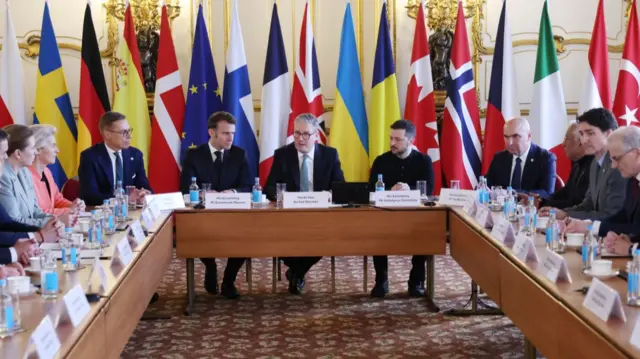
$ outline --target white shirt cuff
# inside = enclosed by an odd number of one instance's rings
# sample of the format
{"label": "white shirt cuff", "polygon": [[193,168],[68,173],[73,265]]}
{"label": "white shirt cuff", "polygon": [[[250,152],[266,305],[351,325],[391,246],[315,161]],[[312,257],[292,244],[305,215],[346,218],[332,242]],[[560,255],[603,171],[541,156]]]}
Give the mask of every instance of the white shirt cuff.
{"label": "white shirt cuff", "polygon": [[9,248],[11,255],[11,263],[15,263],[19,260],[18,259],[17,251],[12,247]]}
{"label": "white shirt cuff", "polygon": [[34,239],[36,238],[34,233],[30,232],[28,232],[28,235],[29,239]]}
{"label": "white shirt cuff", "polygon": [[602,221],[594,221],[592,224],[592,235],[596,236],[597,237],[599,233],[599,229],[601,222]]}

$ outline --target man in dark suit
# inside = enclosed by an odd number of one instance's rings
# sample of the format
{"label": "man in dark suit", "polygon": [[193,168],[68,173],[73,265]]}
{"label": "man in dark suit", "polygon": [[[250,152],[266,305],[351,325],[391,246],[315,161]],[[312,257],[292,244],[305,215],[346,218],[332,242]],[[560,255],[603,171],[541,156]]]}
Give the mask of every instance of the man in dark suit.
{"label": "man in dark suit", "polygon": [[537,194],[542,198],[548,198],[554,191],[556,176],[556,156],[546,150],[539,147],[531,142],[531,131],[528,121],[524,118],[513,118],[504,125],[504,136],[506,150],[495,153],[486,176],[489,186],[501,186],[505,188],[509,186],[521,194],[533,193]]}
{"label": "man in dark suit", "polygon": [[568,127],[563,144],[566,156],[572,161],[572,167],[570,175],[564,187],[555,191],[549,198],[540,200],[538,204],[541,208],[545,206],[559,208],[566,208],[580,204],[584,199],[589,186],[589,173],[591,162],[595,156],[586,154],[581,142],[581,137],[577,121],[573,122]]}
{"label": "man in dark suit", "polygon": [[[298,115],[294,122],[294,143],[281,147],[275,151],[273,163],[265,187],[265,192],[270,200],[276,200],[276,184],[285,183],[287,192],[301,192],[324,191],[330,190],[333,182],[341,182],[345,181],[337,151],[333,148],[317,144],[319,126],[317,118],[310,113]],[[293,294],[300,294],[304,286],[304,276],[313,265],[319,261],[322,257],[299,257],[295,258],[282,258],[284,263],[288,266],[287,277],[289,281],[289,292]]]}
{"label": "man in dark suit", "polygon": [[138,149],[130,146],[131,136],[134,129],[130,127],[124,115],[117,112],[105,112],[99,120],[99,128],[104,142],[92,146],[81,153],[79,166],[80,198],[84,200],[87,205],[92,206],[101,205],[105,199],[113,198],[116,183],[121,180],[123,188],[130,186],[136,186],[134,196],[141,198],[150,193],[151,189],[144,167],[143,153]]}
{"label": "man in dark suit", "polygon": [[[382,175],[386,190],[399,191],[415,189],[417,181],[422,180],[427,182],[427,195],[433,194],[434,182],[434,175],[431,157],[412,148],[416,133],[416,128],[411,122],[403,119],[395,122],[391,125],[390,142],[390,151],[379,156],[374,160],[370,174],[370,181],[371,188],[375,188],[378,175]],[[408,282],[408,291],[410,296],[419,297],[424,296],[425,262],[428,256],[415,254],[412,258],[412,266]],[[383,297],[389,292],[388,279],[388,256],[372,256],[376,274],[375,285],[371,292],[372,297]]]}
{"label": "man in dark suit", "polygon": [[[181,191],[185,194],[189,192],[192,177],[196,177],[197,185],[201,188],[204,182],[211,185],[211,191],[224,193],[233,192],[250,192],[253,184],[246,154],[242,148],[233,145],[236,125],[236,119],[229,113],[220,111],[212,114],[208,120],[208,131],[210,138],[208,143],[188,151],[183,166],[181,177]],[[240,297],[234,284],[238,272],[246,258],[229,258],[226,267],[221,288],[221,294],[227,298],[234,299]],[[206,267],[205,276],[205,289],[212,294],[216,294],[218,290],[216,262],[214,258],[201,258]]]}
{"label": "man in dark suit", "polygon": [[607,140],[609,153],[613,168],[617,168],[623,177],[629,179],[627,184],[624,205],[615,215],[601,221],[595,221],[571,219],[567,227],[567,233],[586,233],[590,224],[592,227],[592,233],[597,236],[606,236],[605,247],[611,252],[627,255],[632,244],[628,236],[618,236],[624,234],[633,236],[640,240],[640,204],[639,198],[640,187],[640,128],[633,126],[626,126],[618,129],[611,134]]}

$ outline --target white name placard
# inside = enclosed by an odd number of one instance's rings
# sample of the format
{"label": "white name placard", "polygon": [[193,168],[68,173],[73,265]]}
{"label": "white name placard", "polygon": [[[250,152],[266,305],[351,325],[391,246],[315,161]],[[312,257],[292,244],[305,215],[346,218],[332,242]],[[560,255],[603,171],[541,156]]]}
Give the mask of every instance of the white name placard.
{"label": "white name placard", "polygon": [[640,316],[639,316],[636,321],[630,340],[630,343],[637,348],[640,349]]}
{"label": "white name placard", "polygon": [[283,207],[286,209],[319,208],[329,208],[329,203],[328,192],[285,192],[283,198]]}
{"label": "white name placard", "polygon": [[210,209],[251,209],[251,193],[205,193],[205,208]]}
{"label": "white name placard", "polygon": [[535,262],[539,262],[538,256],[535,249],[535,246],[531,238],[523,234],[520,234],[516,236],[515,242],[512,249],[517,258],[524,262],[528,260]]}
{"label": "white name placard", "polygon": [[149,231],[153,228],[154,219],[149,208],[145,208],[141,213],[141,218],[143,226]]}
{"label": "white name placard", "polygon": [[512,225],[509,221],[502,217],[495,222],[492,230],[491,235],[499,241],[507,245],[511,245],[515,240],[515,233]]}
{"label": "white name placard", "polygon": [[90,305],[80,284],[78,284],[70,290],[63,298],[64,303],[68,314],[74,327],[77,327],[88,313],[89,313],[90,309]]}
{"label": "white name placard", "polygon": [[46,315],[31,335],[30,342],[34,343],[36,347],[36,351],[39,359],[50,359],[55,357],[61,346],[61,344],[49,315]]}
{"label": "white name placard", "polygon": [[375,193],[376,202],[376,206],[383,207],[417,207],[421,206],[420,191],[418,190],[412,190],[408,191],[381,191]]}
{"label": "white name placard", "polygon": [[148,208],[150,211],[152,218],[154,222],[160,217],[161,213],[158,202],[154,201],[152,201],[147,204]]}
{"label": "white name placard", "polygon": [[612,316],[620,318],[626,323],[626,318],[618,292],[601,281],[597,278],[593,278],[583,304],[588,309],[605,322]]}
{"label": "white name placard", "polygon": [[443,188],[440,193],[438,203],[442,205],[457,206],[464,206],[470,198],[476,200],[477,196],[476,191],[470,190],[455,190],[451,189]]}
{"label": "white name placard", "polygon": [[181,209],[185,208],[185,202],[183,196],[181,192],[175,192],[169,193],[152,195],[150,194],[145,196],[145,202],[148,206],[153,201],[157,203],[155,204],[160,211],[169,211],[177,209]]}
{"label": "white name placard", "polygon": [[116,247],[117,251],[117,256],[124,266],[128,265],[132,261],[133,257],[133,253],[127,236],[124,236],[118,243]]}
{"label": "white name placard", "polygon": [[135,242],[137,245],[141,245],[144,241],[146,238],[142,227],[139,221],[135,220],[137,221],[133,221],[130,225],[130,232],[134,238]]}
{"label": "white name placard", "polygon": [[474,217],[477,222],[485,228],[489,228],[493,227],[493,221],[492,216],[490,211],[487,207],[483,205],[478,205],[477,208],[476,212]]}
{"label": "white name placard", "polygon": [[572,282],[571,278],[565,259],[563,257],[547,248],[545,251],[545,257],[538,269],[540,273],[552,282],[555,283],[558,281],[566,281],[570,283]]}

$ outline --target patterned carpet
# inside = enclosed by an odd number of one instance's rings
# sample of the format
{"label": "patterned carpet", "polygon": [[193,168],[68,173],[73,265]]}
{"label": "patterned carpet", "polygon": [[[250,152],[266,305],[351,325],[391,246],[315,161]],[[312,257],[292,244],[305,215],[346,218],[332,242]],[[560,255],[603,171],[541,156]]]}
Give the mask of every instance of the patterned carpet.
{"label": "patterned carpet", "polygon": [[[253,293],[249,295],[243,267],[236,284],[243,297],[237,301],[229,301],[220,296],[209,296],[202,286],[204,267],[198,260],[196,267],[197,298],[194,315],[187,317],[182,315],[186,298],[185,264],[183,260],[174,259],[159,288],[160,300],[149,308],[148,313],[172,315],[170,320],[141,321],[122,354],[122,358],[165,358],[169,359],[192,358],[376,358],[384,359],[401,358],[521,358],[524,350],[522,333],[505,317],[486,317],[456,318],[444,316],[443,310],[462,307],[467,302],[470,289],[470,280],[450,256],[439,256],[436,261],[436,302],[441,308],[441,313],[428,313],[423,299],[409,298],[406,293],[406,280],[410,266],[410,257],[389,257],[390,294],[384,299],[374,299],[362,292],[362,257],[336,257],[336,294],[331,294],[330,259],[326,257],[309,271],[304,296],[292,296],[287,293],[287,280],[278,281],[278,294],[271,294],[271,259],[253,259]],[[373,266],[369,257],[370,290],[374,277]],[[223,260],[218,263],[220,275],[224,264]]]}

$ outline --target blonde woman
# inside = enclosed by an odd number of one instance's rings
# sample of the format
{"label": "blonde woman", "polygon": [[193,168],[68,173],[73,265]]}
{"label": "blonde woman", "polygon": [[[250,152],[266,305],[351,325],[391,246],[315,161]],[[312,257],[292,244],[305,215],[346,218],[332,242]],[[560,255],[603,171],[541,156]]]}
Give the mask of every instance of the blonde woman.
{"label": "blonde woman", "polygon": [[45,213],[56,215],[62,215],[71,212],[77,212],[85,210],[84,202],[79,199],[73,202],[63,197],[58,188],[53,178],[50,170],[47,166],[55,163],[59,150],[57,146],[55,135],[57,129],[53,126],[44,124],[30,125],[32,131],[37,152],[33,163],[29,168],[33,181],[38,204]]}

